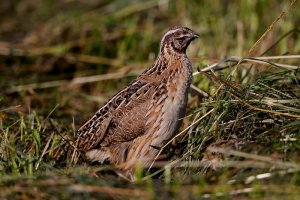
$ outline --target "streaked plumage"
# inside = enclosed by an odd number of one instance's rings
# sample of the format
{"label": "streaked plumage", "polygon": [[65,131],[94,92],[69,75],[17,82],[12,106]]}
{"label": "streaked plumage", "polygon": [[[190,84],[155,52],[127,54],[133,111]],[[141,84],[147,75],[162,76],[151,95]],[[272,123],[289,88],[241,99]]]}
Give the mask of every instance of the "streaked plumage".
{"label": "streaked plumage", "polygon": [[154,64],[133,81],[125,88],[112,97],[111,100],[98,110],[93,117],[84,124],[77,132],[77,148],[85,153],[86,156],[89,160],[102,162],[107,160],[115,164],[122,169],[131,170],[138,164],[144,167],[148,167],[154,159],[158,152],[157,147],[161,147],[173,137],[179,127],[179,118],[183,117],[187,101],[188,93],[192,78],[192,70],[190,62],[186,54],[186,49],[192,40],[199,36],[191,30],[184,27],[174,27],[165,33],[161,41],[159,54]]}

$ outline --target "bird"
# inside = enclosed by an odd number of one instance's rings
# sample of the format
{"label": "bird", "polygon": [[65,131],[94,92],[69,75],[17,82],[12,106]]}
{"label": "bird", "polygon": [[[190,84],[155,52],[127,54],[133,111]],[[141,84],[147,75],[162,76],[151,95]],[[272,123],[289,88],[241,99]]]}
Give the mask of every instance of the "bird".
{"label": "bird", "polygon": [[86,159],[92,162],[97,162],[102,163],[107,161],[113,164],[118,168],[128,171],[134,171],[138,165],[144,168],[149,168],[162,147],[175,136],[180,124],[180,119],[184,116],[188,98],[188,93],[192,79],[192,66],[190,61],[186,54],[187,48],[194,39],[199,38],[199,35],[187,27],[176,26],[169,29],[163,36],[161,40],[158,54],[153,64],[134,80],[123,89],[116,94],[76,131],[76,148],[85,155]]}

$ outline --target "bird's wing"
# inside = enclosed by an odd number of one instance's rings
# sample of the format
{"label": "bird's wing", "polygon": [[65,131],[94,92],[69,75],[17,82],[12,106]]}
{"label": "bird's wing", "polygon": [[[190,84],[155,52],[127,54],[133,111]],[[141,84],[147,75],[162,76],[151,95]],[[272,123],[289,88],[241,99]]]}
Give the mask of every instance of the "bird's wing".
{"label": "bird's wing", "polygon": [[145,116],[149,107],[151,98],[155,90],[156,84],[135,80],[125,88],[118,93],[106,104],[97,111],[94,116],[81,127],[77,132],[78,139],[77,143],[77,147],[82,150],[85,151],[92,149],[99,145],[102,146],[107,146],[131,140],[144,133],[145,125],[146,121]]}
{"label": "bird's wing", "polygon": [[103,146],[107,146],[129,141],[145,134],[151,132],[155,132],[160,128],[160,124],[163,119],[161,118],[163,115],[162,110],[164,106],[166,98],[168,97],[166,84],[166,79],[161,79],[160,83],[155,82],[150,84],[146,84],[145,86],[138,90],[136,94],[131,98],[129,102],[124,102],[124,104],[121,104],[115,115],[115,119],[112,119],[110,127],[106,136],[101,144]]}
{"label": "bird's wing", "polygon": [[146,126],[145,126],[147,119],[146,115],[149,109],[151,103],[151,99],[156,90],[157,85],[152,83],[147,83],[141,87],[134,92],[126,93],[124,100],[119,105],[115,111],[114,116],[112,120],[107,133],[105,137],[101,143],[101,146],[109,146],[132,140],[139,136],[144,134],[146,131]]}
{"label": "bird's wing", "polygon": [[92,148],[100,142],[106,134],[109,126],[111,122],[111,117],[107,116],[97,116],[97,113],[101,111],[104,108],[102,107],[95,115],[82,126],[77,131],[77,139],[76,144],[77,142],[77,148],[84,151]]}

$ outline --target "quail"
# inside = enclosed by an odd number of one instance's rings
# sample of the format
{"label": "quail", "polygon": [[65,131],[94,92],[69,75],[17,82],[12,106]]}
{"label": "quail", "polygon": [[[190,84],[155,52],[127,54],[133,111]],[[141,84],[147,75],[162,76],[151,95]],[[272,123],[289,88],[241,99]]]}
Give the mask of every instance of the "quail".
{"label": "quail", "polygon": [[108,161],[114,164],[118,167],[124,170],[133,170],[137,165],[147,168],[153,162],[159,151],[159,148],[166,144],[176,133],[180,125],[180,120],[184,115],[188,97],[188,93],[192,79],[192,69],[190,61],[186,54],[186,50],[191,42],[200,36],[189,28],[176,26],[168,30],[161,39],[159,51],[158,55],[153,65],[146,70],[126,87],[115,95],[104,105],[85,123],[76,132],[77,148],[84,153],[88,160],[101,162]]}

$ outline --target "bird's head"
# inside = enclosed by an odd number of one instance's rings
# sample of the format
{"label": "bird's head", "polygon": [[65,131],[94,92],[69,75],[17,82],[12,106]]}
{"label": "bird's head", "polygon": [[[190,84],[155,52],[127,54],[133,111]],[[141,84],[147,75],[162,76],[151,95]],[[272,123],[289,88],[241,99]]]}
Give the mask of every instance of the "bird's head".
{"label": "bird's head", "polygon": [[178,26],[170,29],[165,33],[161,41],[160,48],[160,52],[163,53],[171,54],[174,53],[186,53],[186,50],[190,43],[192,41],[200,36],[190,29],[185,27],[178,27]]}

